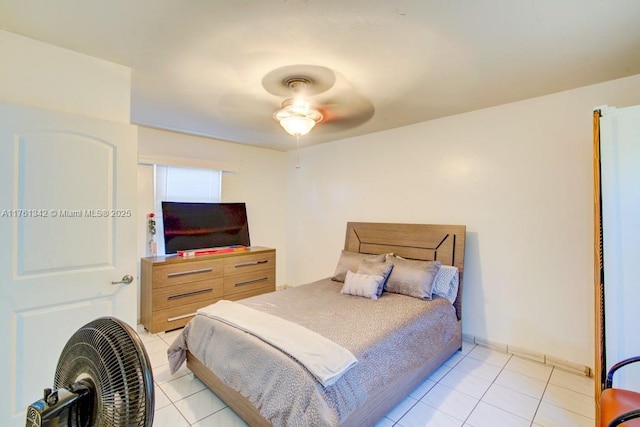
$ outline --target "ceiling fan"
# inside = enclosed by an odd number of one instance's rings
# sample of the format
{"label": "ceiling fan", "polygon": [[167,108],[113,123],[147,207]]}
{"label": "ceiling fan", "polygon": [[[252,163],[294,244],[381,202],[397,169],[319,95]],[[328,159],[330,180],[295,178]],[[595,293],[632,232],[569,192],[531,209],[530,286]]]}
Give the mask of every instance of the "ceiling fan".
{"label": "ceiling fan", "polygon": [[314,107],[310,101],[305,98],[304,93],[311,83],[310,79],[302,76],[289,77],[284,83],[292,90],[294,96],[283,101],[282,108],[276,111],[273,116],[288,133],[294,136],[301,136],[305,135],[319,122],[323,119],[322,113]]}
{"label": "ceiling fan", "polygon": [[281,107],[273,113],[273,117],[289,134],[299,137],[305,135],[318,124],[322,124],[317,128],[325,132],[334,132],[358,126],[371,118],[374,112],[373,104],[367,99],[356,91],[353,86],[342,76],[326,67],[307,65],[292,65],[279,68],[267,73],[262,82],[263,86],[269,93],[285,98],[282,102]]}

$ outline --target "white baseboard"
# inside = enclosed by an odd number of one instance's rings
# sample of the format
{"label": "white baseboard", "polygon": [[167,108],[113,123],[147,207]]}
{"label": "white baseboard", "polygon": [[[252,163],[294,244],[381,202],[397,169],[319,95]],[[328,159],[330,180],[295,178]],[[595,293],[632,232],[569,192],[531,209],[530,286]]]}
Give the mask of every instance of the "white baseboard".
{"label": "white baseboard", "polygon": [[503,352],[540,363],[558,368],[566,371],[591,377],[593,376],[593,371],[591,367],[583,365],[556,357],[551,355],[547,355],[531,350],[519,347],[492,341],[477,337],[467,334],[463,334],[463,340],[481,346],[493,349],[497,351]]}

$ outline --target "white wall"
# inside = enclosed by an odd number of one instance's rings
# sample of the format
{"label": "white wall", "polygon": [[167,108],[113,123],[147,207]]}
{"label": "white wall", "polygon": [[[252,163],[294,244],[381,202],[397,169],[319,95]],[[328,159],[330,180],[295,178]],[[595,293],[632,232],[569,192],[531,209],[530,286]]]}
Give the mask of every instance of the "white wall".
{"label": "white wall", "polygon": [[130,68],[85,55],[12,33],[0,30],[0,97],[2,101],[118,122],[130,123],[131,72]]}
{"label": "white wall", "polygon": [[290,284],[302,284],[333,273],[343,241],[346,221],[362,221],[465,224],[467,228],[463,333],[483,339],[528,349],[587,366],[593,366],[593,314],[592,107],[607,104],[622,107],[640,102],[640,75],[624,79],[345,140],[303,148],[300,153],[301,169],[295,169],[295,152],[288,153],[287,240],[288,254],[287,277]]}
{"label": "white wall", "polygon": [[[139,158],[162,158],[184,163],[209,164],[229,171],[222,174],[222,202],[246,202],[251,243],[255,246],[263,246],[276,248],[276,270],[277,284],[287,284],[285,267],[286,255],[285,238],[286,154],[279,151],[248,146],[224,141],[143,127],[138,127]],[[145,254],[146,231],[145,215],[153,210],[153,201],[152,172],[150,166],[139,166],[139,221],[138,252],[142,258]]]}

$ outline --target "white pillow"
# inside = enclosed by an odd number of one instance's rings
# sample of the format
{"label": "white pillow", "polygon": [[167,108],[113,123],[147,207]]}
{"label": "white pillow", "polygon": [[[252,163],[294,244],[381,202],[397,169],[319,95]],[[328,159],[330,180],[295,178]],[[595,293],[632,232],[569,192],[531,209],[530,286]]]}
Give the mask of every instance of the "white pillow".
{"label": "white pillow", "polygon": [[456,299],[459,285],[459,272],[457,267],[453,266],[441,265],[441,266],[434,280],[432,294],[448,299],[453,304]]}
{"label": "white pillow", "polygon": [[378,289],[382,284],[384,280],[384,276],[355,273],[347,270],[341,293],[357,296],[360,296],[374,300],[378,300]]}

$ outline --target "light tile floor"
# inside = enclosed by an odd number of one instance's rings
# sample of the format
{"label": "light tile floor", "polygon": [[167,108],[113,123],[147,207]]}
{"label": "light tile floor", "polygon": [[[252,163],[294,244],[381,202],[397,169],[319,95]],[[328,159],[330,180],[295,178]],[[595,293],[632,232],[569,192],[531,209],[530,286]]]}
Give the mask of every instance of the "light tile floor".
{"label": "light tile floor", "polygon": [[[464,342],[462,351],[455,354],[381,420],[376,427],[425,427],[429,426],[448,427],[593,427],[595,412],[592,379],[494,350]],[[149,335],[140,325],[138,331],[150,357],[153,369],[156,393],[154,427],[238,427],[247,425],[184,366],[172,377],[169,373],[166,351],[169,345],[181,331]]]}

